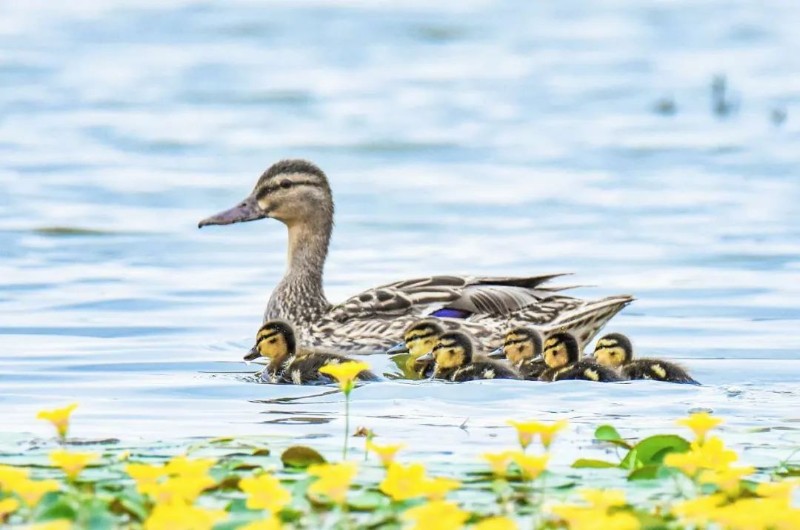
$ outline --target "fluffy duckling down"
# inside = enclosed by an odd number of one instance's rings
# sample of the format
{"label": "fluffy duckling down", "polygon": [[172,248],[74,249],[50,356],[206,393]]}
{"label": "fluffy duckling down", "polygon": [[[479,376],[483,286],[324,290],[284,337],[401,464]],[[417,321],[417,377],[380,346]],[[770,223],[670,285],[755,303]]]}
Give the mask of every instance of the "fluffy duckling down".
{"label": "fluffy duckling down", "polygon": [[505,335],[503,346],[491,354],[492,359],[501,356],[508,360],[510,366],[516,370],[524,380],[538,380],[547,368],[542,356],[543,348],[542,336],[534,329],[525,327],[510,329]]}
{"label": "fluffy duckling down", "polygon": [[627,336],[619,333],[612,333],[602,337],[597,341],[593,355],[595,361],[604,366],[618,370],[625,377],[631,379],[648,379],[666,382],[689,384],[699,384],[683,367],[677,364],[654,358],[646,358],[634,359],[633,352],[633,346]]}
{"label": "fluffy duckling down", "polygon": [[403,371],[404,376],[410,379],[430,378],[433,374],[434,368],[433,356],[422,357],[432,351],[440,336],[444,333],[445,329],[440,320],[433,318],[426,318],[413,323],[404,331],[403,342],[390,349],[387,353],[392,354],[398,354],[392,359],[398,359],[398,365]]}
{"label": "fluffy duckling down", "polygon": [[550,336],[544,343],[543,357],[548,368],[539,379],[543,381],[582,380],[600,382],[611,382],[624,380],[621,376],[614,370],[587,359],[580,359],[580,348],[576,338],[570,333],[562,332]]}
{"label": "fluffy duckling down", "polygon": [[[261,380],[265,382],[291,384],[310,384],[317,383],[324,384],[334,382],[332,378],[318,371],[322,367],[331,364],[337,364],[350,361],[348,357],[339,354],[319,351],[299,351],[296,340],[295,331],[290,323],[279,320],[267,321],[259,330],[256,339],[256,344],[248,355],[244,359],[249,362],[260,358],[265,358],[269,361],[267,366],[260,375]],[[379,379],[375,374],[369,371],[364,371],[356,378],[361,381],[375,381]]]}
{"label": "fluffy duckling down", "polygon": [[513,370],[495,361],[475,356],[475,342],[465,333],[456,331],[443,333],[439,338],[436,345],[430,355],[435,361],[433,378],[461,382],[482,379],[520,379],[519,375]]}

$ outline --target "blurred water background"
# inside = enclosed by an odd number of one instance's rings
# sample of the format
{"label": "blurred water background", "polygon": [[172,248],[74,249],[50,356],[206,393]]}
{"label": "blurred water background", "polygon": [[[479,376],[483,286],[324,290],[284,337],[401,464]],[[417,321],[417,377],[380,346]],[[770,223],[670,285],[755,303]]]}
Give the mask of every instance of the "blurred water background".
{"label": "blurred water background", "polygon": [[[639,299],[605,329],[629,333],[640,352],[681,360],[705,385],[489,382],[462,384],[383,382],[354,392],[354,424],[363,424],[429,458],[456,458],[513,441],[505,418],[572,419],[570,438],[586,441],[596,425],[611,420],[626,434],[671,430],[673,419],[691,410],[708,409],[725,417],[729,437],[754,449],[750,459],[775,459],[800,443],[800,257],[798,150],[800,135],[800,3],[734,0],[501,2],[203,1],[4,0],[0,7],[0,429],[8,440],[50,433],[32,418],[38,409],[79,401],[75,436],[118,437],[132,443],[239,434],[316,439],[315,444],[339,449],[341,396],[328,388],[257,385],[240,359],[252,340],[271,288],[284,272],[286,230],[274,220],[198,231],[195,223],[245,197],[262,170],[281,157],[309,157],[329,173],[337,203],[337,222],[325,279],[330,300],[336,301],[378,283],[435,273],[531,274],[570,271],[582,297],[633,292]],[[710,90],[714,76],[725,76],[728,90],[715,112]],[[383,369],[387,361],[373,357],[368,361]]]}

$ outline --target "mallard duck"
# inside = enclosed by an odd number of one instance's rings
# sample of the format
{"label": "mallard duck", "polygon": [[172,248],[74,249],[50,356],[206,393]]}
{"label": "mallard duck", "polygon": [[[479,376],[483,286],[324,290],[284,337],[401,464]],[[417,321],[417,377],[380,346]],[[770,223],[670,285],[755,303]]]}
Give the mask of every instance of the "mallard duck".
{"label": "mallard duck", "polygon": [[520,277],[438,276],[398,281],[365,291],[337,305],[328,302],[323,289],[323,272],[333,226],[334,204],[328,178],[319,167],[305,160],[283,160],[274,164],[263,173],[249,196],[233,208],[203,220],[198,226],[220,225],[274,218],[288,227],[288,265],[286,274],[273,291],[266,308],[264,320],[282,319],[293,323],[303,344],[326,348],[335,348],[348,353],[382,353],[401,340],[403,331],[421,317],[432,316],[458,321],[489,350],[502,345],[502,332],[509,325],[528,325],[544,331],[552,328],[569,329],[583,341],[589,341],[608,320],[634,299],[630,295],[614,296],[595,301],[587,301],[559,294],[562,289],[542,285],[560,274]]}
{"label": "mallard duck", "polygon": [[[295,331],[290,323],[279,320],[271,320],[264,324],[257,333],[256,344],[249,354],[244,357],[245,361],[252,361],[262,357],[268,359],[269,363],[260,375],[260,379],[265,382],[295,384],[326,383],[334,382],[332,378],[319,372],[322,367],[331,364],[339,364],[350,360],[346,356],[334,353],[318,351],[298,351]],[[379,379],[376,375],[368,371],[362,371],[357,379],[364,381],[375,381]]]}
{"label": "mallard duck", "polygon": [[403,361],[403,373],[413,379],[428,378],[433,375],[434,365],[432,357],[427,358],[427,362],[418,360],[432,351],[440,336],[446,331],[440,320],[432,318],[425,318],[414,323],[406,329],[403,335],[403,342],[390,349],[387,353],[408,356]]}
{"label": "mallard duck", "polygon": [[469,335],[463,332],[454,331],[442,334],[430,354],[426,354],[423,358],[432,357],[435,361],[435,366],[432,378],[439,379],[445,379],[456,382],[462,382],[481,379],[520,379],[519,375],[511,369],[498,362],[485,358],[480,358],[475,355],[475,343]]}
{"label": "mallard duck", "polygon": [[547,368],[546,364],[542,356],[543,347],[541,335],[534,328],[520,327],[511,330],[506,333],[503,346],[489,356],[493,358],[501,356],[507,359],[509,363],[520,375],[524,380],[538,380]]}
{"label": "mallard duck", "polygon": [[548,368],[541,376],[539,380],[548,381],[573,380],[585,380],[599,382],[609,382],[624,380],[615,370],[608,368],[588,359],[580,359],[580,348],[578,342],[574,336],[566,332],[559,332],[545,340],[543,356]]}
{"label": "mallard duck", "polygon": [[593,358],[597,363],[607,367],[619,370],[622,375],[630,379],[648,379],[667,382],[689,384],[698,384],[683,367],[677,364],[653,358],[646,358],[634,359],[632,344],[628,337],[619,333],[611,333],[600,338],[596,343]]}

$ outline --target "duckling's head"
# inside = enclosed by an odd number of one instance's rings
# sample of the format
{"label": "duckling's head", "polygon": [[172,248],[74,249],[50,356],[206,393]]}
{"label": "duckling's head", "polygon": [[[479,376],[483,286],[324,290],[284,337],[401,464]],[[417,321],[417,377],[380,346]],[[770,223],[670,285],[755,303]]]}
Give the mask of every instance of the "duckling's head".
{"label": "duckling's head", "polygon": [[244,359],[249,361],[260,357],[264,357],[273,360],[278,360],[290,355],[294,355],[296,350],[296,337],[292,326],[287,322],[280,320],[267,321],[259,330],[256,339],[256,344],[249,354]]}
{"label": "duckling's head", "polygon": [[225,225],[234,223],[252,221],[269,217],[279,220],[290,227],[294,225],[312,223],[316,220],[322,222],[332,222],[333,212],[333,202],[330,187],[325,173],[317,166],[306,160],[281,160],[267,169],[259,179],[251,194],[237,206],[201,221],[199,227],[210,225]]}
{"label": "duckling's head", "polygon": [[466,333],[454,331],[442,334],[433,349],[433,354],[436,361],[437,369],[442,369],[457,368],[472,362],[474,347],[472,339]]}
{"label": "duckling's head", "polygon": [[632,354],[633,350],[631,342],[626,335],[618,333],[611,333],[602,337],[597,341],[593,355],[596,362],[602,365],[612,368],[616,368],[628,364],[632,359]]}
{"label": "duckling's head", "polygon": [[514,365],[524,360],[534,358],[542,354],[543,347],[541,335],[535,330],[530,328],[520,327],[508,331],[505,336],[503,346],[503,351],[507,359]]}
{"label": "duckling's head", "polygon": [[413,358],[417,358],[427,353],[432,351],[438,340],[439,336],[444,333],[444,329],[440,323],[434,319],[423,319],[412,324],[404,331],[404,343],[410,354]]}
{"label": "duckling's head", "polygon": [[558,368],[572,364],[579,360],[580,350],[577,340],[572,334],[564,332],[560,332],[549,337],[544,343],[543,350],[543,354],[546,365],[550,368]]}

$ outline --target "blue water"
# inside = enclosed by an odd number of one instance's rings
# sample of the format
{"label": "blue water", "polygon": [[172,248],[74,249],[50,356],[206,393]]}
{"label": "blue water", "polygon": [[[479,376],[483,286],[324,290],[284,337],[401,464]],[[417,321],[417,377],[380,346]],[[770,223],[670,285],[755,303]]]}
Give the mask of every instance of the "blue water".
{"label": "blue water", "polygon": [[[433,273],[532,274],[569,271],[581,297],[633,292],[638,299],[606,329],[627,332],[641,352],[681,360],[705,385],[698,388],[649,383],[621,384],[492,382],[461,384],[384,382],[354,392],[354,420],[422,455],[472,455],[487,447],[506,446],[513,440],[504,419],[568,417],[574,425],[567,438],[586,442],[595,426],[610,419],[627,435],[674,428],[672,419],[701,407],[725,416],[728,437],[754,448],[751,458],[772,461],[800,444],[800,215],[800,56],[800,4],[776,0],[757,2],[722,0],[561,2],[303,2],[82,0],[64,3],[5,0],[0,5],[0,406],[6,435],[48,435],[48,428],[33,419],[37,409],[78,401],[74,434],[80,437],[118,437],[134,442],[238,434],[315,439],[322,447],[339,448],[341,396],[326,389],[253,384],[240,357],[250,345],[270,291],[284,272],[286,237],[282,225],[268,221],[197,231],[196,221],[242,200],[265,167],[282,157],[309,157],[328,172],[337,202],[336,227],[326,274],[327,295],[334,302],[375,284]],[[722,118],[711,111],[710,88],[714,75],[725,75],[732,112]],[[676,114],[662,115],[653,109],[664,98],[675,101]],[[778,125],[769,116],[784,109],[788,118]],[[387,362],[374,357],[369,360],[379,371]],[[752,434],[765,426],[782,430]]]}

